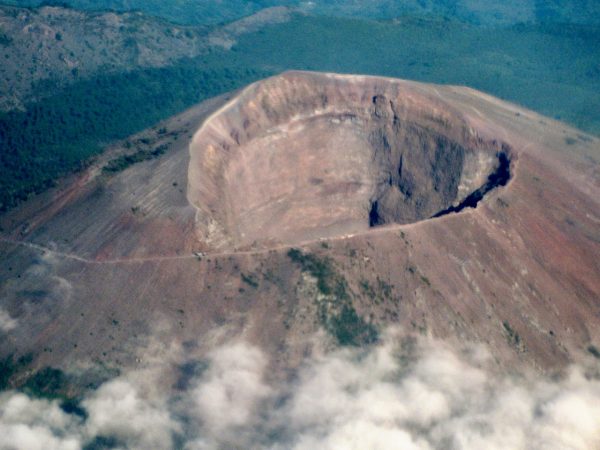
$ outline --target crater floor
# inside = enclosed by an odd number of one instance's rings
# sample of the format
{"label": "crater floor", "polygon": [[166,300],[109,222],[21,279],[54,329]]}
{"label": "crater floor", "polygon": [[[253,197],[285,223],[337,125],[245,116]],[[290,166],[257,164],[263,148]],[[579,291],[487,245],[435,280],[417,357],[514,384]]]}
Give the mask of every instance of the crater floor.
{"label": "crater floor", "polygon": [[200,239],[214,247],[293,244],[313,239],[360,232],[374,226],[393,223],[406,224],[475,206],[488,191],[507,182],[510,175],[511,148],[498,140],[484,140],[452,106],[429,93],[422,93],[398,80],[367,77],[289,73],[252,85],[213,115],[196,134],[190,147],[188,199],[198,209],[196,230]]}

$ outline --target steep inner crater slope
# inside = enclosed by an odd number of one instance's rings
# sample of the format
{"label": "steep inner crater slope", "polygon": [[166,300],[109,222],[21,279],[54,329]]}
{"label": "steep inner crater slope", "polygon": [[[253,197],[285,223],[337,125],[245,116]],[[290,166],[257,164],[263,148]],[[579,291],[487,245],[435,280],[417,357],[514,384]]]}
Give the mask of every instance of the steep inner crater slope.
{"label": "steep inner crater slope", "polygon": [[199,238],[214,248],[241,247],[255,244],[264,245],[296,244],[307,240],[359,232],[374,226],[393,223],[406,224],[475,206],[488,191],[507,182],[510,175],[511,152],[506,144],[481,139],[454,108],[410,83],[380,78],[291,72],[252,85],[210,118],[196,134],[190,148],[188,199],[198,209],[196,230]]}

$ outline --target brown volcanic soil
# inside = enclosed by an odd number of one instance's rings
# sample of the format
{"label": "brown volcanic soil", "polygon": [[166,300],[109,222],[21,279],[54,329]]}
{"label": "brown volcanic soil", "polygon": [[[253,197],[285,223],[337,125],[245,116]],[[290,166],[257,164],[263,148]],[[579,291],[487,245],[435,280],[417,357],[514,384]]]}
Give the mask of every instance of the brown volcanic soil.
{"label": "brown volcanic soil", "polygon": [[[534,367],[540,370],[560,369],[570,362],[593,358],[585,349],[600,345],[600,148],[598,139],[526,110],[464,87],[440,86],[380,78],[291,72],[250,86],[214,114],[198,129],[189,150],[183,133],[166,154],[109,177],[92,171],[55,196],[44,209],[33,202],[3,219],[1,306],[19,323],[0,343],[2,353],[35,351],[37,365],[71,366],[76,362],[94,361],[119,366],[135,364],[135,346],[160,322],[171,338],[203,351],[229,336],[241,335],[268,350],[276,367],[294,367],[315,343],[314,333],[323,327],[322,313],[348,301],[362,319],[377,325],[400,324],[407,333],[429,334],[452,341],[485,342],[503,368]],[[480,188],[498,168],[501,154],[510,160],[511,182],[488,192],[476,207],[428,220]],[[323,293],[317,275],[287,255],[292,245],[325,266],[326,283],[344,288]],[[214,101],[167,123],[168,130],[198,126],[206,110],[217,107]],[[199,259],[193,251],[208,253]]]}

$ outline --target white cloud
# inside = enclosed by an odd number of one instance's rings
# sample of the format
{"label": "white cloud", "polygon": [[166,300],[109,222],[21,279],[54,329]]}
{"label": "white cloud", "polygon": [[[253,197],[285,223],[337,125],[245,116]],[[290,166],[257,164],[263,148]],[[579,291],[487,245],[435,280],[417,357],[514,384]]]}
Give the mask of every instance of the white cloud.
{"label": "white cloud", "polygon": [[[14,331],[17,339],[30,334],[32,329],[36,329],[57,317],[63,312],[65,306],[73,299],[73,287],[70,281],[57,275],[57,268],[60,262],[54,255],[47,253],[38,256],[22,275],[18,281],[14,280],[6,284],[6,288],[3,292],[2,304],[4,308],[0,307],[0,332]],[[11,310],[12,318],[5,310]]]}
{"label": "white cloud", "polygon": [[542,381],[524,377],[518,380],[496,374],[488,365],[479,348],[466,355],[457,353],[440,342],[421,341],[416,358],[408,363],[399,358],[394,341],[390,340],[363,357],[357,352],[339,352],[312,362],[302,372],[297,383],[290,388],[292,395],[283,410],[278,412],[281,422],[285,424],[287,440],[273,447],[280,448],[310,449],[365,448],[382,449],[411,448],[422,450],[444,448],[471,450],[482,449],[527,449],[534,448],[586,450],[600,447],[600,381],[587,379],[575,368],[567,379],[559,382]]}
{"label": "white cloud", "polygon": [[77,434],[78,424],[78,419],[64,413],[55,402],[43,400],[33,400],[23,394],[5,393],[0,396],[0,449],[5,450],[74,450],[80,448],[80,441]]}
{"label": "white cloud", "polygon": [[290,381],[268,384],[269,361],[261,350],[244,342],[235,342],[215,349],[206,356],[207,367],[183,391],[171,390],[174,368],[186,360],[179,346],[149,345],[148,365],[107,382],[81,402],[89,416],[84,420],[64,413],[55,402],[31,399],[22,394],[6,393],[0,396],[0,449],[75,449],[99,436],[114,437],[122,447],[132,449],[181,447],[191,450],[228,448],[319,449],[431,450],[436,449],[476,450],[515,449],[586,450],[600,447],[600,380],[585,376],[576,366],[563,380],[552,380],[524,373],[517,377],[501,374],[481,346],[455,350],[440,341],[421,339],[408,352],[392,334],[382,344],[369,350],[341,350],[309,358]]}
{"label": "white cloud", "polygon": [[0,309],[0,332],[4,332],[5,333],[10,331],[17,327],[17,321],[10,316],[7,312],[2,309]]}
{"label": "white cloud", "polygon": [[89,398],[82,403],[89,415],[85,432],[90,436],[111,436],[126,444],[127,448],[138,449],[154,448],[159,449],[172,447],[172,437],[174,432],[178,430],[178,425],[172,418],[166,404],[159,399],[146,399],[141,397],[138,388],[127,380],[119,378],[103,385]]}
{"label": "white cloud", "polygon": [[208,355],[209,367],[206,373],[198,382],[191,392],[191,403],[188,412],[197,422],[198,427],[201,431],[201,437],[189,444],[187,448],[213,448],[221,442],[227,441],[231,442],[236,433],[242,433],[240,428],[255,425],[258,421],[257,406],[271,393],[271,389],[263,382],[264,371],[267,365],[267,359],[259,349],[243,342],[239,342],[216,349]]}

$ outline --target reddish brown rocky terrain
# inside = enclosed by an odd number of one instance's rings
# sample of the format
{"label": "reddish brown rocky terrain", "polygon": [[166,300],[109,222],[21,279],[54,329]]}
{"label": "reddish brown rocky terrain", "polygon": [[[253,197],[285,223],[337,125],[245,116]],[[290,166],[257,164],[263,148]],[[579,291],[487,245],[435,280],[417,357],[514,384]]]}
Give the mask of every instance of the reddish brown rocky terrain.
{"label": "reddish brown rocky terrain", "polygon": [[530,368],[544,371],[595,358],[587,349],[600,346],[600,140],[562,124],[464,87],[430,85],[384,78],[291,72],[249,86],[223,106],[223,99],[202,105],[162,125],[168,133],[146,132],[152,145],[169,144],[167,153],[112,175],[101,171],[111,152],[82,175],[50,193],[3,217],[0,270],[4,336],[0,343],[2,354],[35,352],[35,366],[51,365],[64,368],[93,363],[115,368],[136,365],[136,346],[160,324],[163,335],[202,353],[231,336],[241,336],[265,349],[274,368],[294,367],[315,346],[315,333],[331,345],[371,343],[387,325],[400,325],[403,332],[430,335],[455,343],[468,341],[486,343],[501,369]]}

